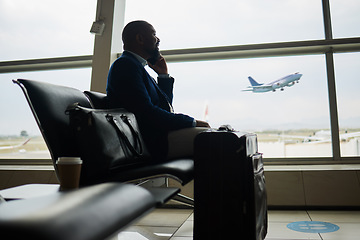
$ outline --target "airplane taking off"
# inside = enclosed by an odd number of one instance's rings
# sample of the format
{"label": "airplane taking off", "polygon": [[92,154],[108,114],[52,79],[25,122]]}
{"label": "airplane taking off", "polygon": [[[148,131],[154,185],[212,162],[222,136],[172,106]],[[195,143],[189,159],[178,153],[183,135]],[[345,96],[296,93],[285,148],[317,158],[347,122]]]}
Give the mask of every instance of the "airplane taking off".
{"label": "airplane taking off", "polygon": [[279,87],[282,92],[284,89],[284,87],[288,87],[293,86],[296,82],[298,83],[300,78],[302,77],[302,74],[298,73],[291,74],[279,79],[269,83],[265,84],[260,84],[257,82],[250,76],[248,78],[251,84],[247,89],[241,90],[244,91],[251,91],[255,93],[259,93],[271,91],[275,92]]}

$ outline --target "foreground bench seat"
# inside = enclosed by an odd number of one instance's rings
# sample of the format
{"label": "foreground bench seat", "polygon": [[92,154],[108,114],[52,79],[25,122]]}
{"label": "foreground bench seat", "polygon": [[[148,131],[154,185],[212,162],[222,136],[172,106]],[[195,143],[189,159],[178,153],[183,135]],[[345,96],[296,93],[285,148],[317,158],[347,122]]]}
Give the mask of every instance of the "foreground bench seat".
{"label": "foreground bench seat", "polygon": [[161,188],[148,190],[138,186],[128,184],[116,183],[104,183],[67,192],[58,192],[46,196],[27,199],[10,201],[0,204],[0,234],[7,239],[68,240],[81,240],[104,239],[116,233],[137,219],[165,202],[178,192],[178,189],[172,188]]}

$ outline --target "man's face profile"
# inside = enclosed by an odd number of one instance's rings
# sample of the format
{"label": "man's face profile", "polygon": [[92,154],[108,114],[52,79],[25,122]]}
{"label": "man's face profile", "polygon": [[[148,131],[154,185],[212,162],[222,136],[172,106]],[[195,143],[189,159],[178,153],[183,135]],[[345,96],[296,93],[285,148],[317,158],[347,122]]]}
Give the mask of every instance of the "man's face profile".
{"label": "man's face profile", "polygon": [[159,45],[160,39],[156,36],[156,32],[152,25],[148,24],[144,29],[143,38],[144,36],[144,47],[147,52],[150,56],[150,57],[151,58],[147,59],[151,64],[155,64],[160,57]]}
{"label": "man's face profile", "polygon": [[159,45],[160,39],[156,35],[156,31],[152,25],[145,21],[135,21],[130,23],[124,28],[122,36],[124,44],[124,50],[128,50],[138,54],[142,57],[146,59],[150,63],[154,65],[159,59],[161,56],[159,50]]}

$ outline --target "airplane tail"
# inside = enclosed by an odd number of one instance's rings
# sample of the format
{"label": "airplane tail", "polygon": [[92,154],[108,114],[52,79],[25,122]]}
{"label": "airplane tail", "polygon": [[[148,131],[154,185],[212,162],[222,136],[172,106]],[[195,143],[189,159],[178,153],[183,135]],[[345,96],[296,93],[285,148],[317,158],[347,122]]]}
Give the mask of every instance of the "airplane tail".
{"label": "airplane tail", "polygon": [[248,78],[252,86],[259,86],[263,84],[260,84],[254,80],[250,75]]}
{"label": "airplane tail", "polygon": [[204,118],[204,119],[207,123],[209,119],[209,113],[208,104],[206,101],[205,105]]}

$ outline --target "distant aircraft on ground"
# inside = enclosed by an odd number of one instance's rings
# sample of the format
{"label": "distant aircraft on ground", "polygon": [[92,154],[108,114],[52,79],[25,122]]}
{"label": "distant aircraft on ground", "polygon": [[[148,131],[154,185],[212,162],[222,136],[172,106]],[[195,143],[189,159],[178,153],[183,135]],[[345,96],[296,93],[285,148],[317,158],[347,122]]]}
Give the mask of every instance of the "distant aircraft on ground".
{"label": "distant aircraft on ground", "polygon": [[271,91],[275,92],[279,87],[282,92],[284,89],[284,87],[288,87],[293,86],[296,82],[298,83],[300,78],[302,77],[302,74],[298,73],[291,74],[279,79],[269,83],[265,84],[261,84],[257,82],[250,76],[248,78],[250,82],[251,86],[241,91],[251,91],[255,93],[259,93]]}
{"label": "distant aircraft on ground", "polygon": [[12,146],[0,146],[0,150],[13,149],[15,149],[23,146],[28,143],[31,139],[30,137],[29,139],[28,139],[24,142],[20,144]]}
{"label": "distant aircraft on ground", "polygon": [[[330,142],[331,140],[331,132],[327,130],[321,130],[316,132],[311,136],[307,136],[287,135],[277,135],[285,139],[299,139],[304,143],[319,143]],[[340,141],[348,141],[352,138],[360,137],[360,132],[354,132],[348,133],[346,132],[342,134],[339,134]]]}

